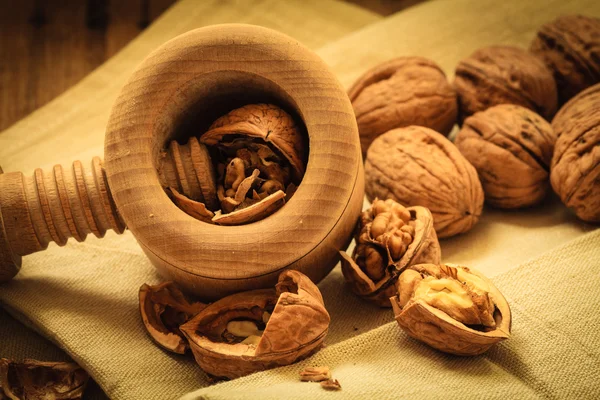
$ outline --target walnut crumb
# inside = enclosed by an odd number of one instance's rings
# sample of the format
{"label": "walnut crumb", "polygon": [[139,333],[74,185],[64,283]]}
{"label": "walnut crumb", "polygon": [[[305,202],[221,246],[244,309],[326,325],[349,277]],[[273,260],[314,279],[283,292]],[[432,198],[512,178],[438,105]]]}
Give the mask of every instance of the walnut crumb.
{"label": "walnut crumb", "polygon": [[329,379],[325,381],[323,381],[319,384],[326,390],[335,391],[341,390],[341,386],[338,380],[336,379]]}
{"label": "walnut crumb", "polygon": [[304,369],[304,370],[300,372],[300,380],[306,382],[310,381],[311,382],[318,382],[325,381],[331,379],[331,374],[328,366],[322,367],[308,367]]}

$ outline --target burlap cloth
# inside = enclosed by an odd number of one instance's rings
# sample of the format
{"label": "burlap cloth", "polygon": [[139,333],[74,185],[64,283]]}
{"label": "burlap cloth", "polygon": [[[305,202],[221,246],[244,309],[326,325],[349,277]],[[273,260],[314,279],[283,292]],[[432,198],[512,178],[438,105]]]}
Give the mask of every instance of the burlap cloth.
{"label": "burlap cloth", "polygon": [[[600,397],[600,314],[598,308],[600,301],[600,229],[494,278],[494,282],[510,303],[513,320],[513,336],[480,357],[461,357],[445,355],[409,338],[392,322],[329,346],[310,359],[294,365],[256,374],[196,391],[183,397],[187,399],[296,399],[335,398],[356,399],[431,398],[558,398],[591,399]],[[356,328],[362,331],[376,320],[367,317],[365,312],[369,307],[343,303],[346,299],[334,299],[330,294],[327,298],[334,318],[343,311],[346,318],[335,323],[336,328],[351,332]],[[342,386],[342,393],[327,392],[317,384],[299,382],[298,374],[304,366],[328,365]],[[320,286],[326,292],[337,290],[338,272]],[[379,312],[380,318],[392,318],[389,312]]]}
{"label": "burlap cloth", "polygon": [[[0,299],[8,310],[60,346],[88,371],[112,399],[173,399],[197,387],[206,387],[189,396],[209,398],[308,398],[337,395],[323,391],[317,384],[297,383],[298,372],[306,365],[329,365],[343,386],[343,398],[442,397],[450,395],[465,397],[555,397],[592,398],[600,395],[599,365],[600,361],[600,313],[596,312],[600,304],[600,230],[596,230],[492,279],[507,298],[513,311],[513,337],[481,357],[465,358],[443,355],[407,337],[396,325],[390,310],[377,308],[358,299],[345,288],[340,271],[336,269],[319,285],[332,318],[326,348],[308,360],[298,364],[207,387],[211,383],[189,357],[172,355],[157,348],[146,335],[137,311],[137,288],[140,282],[158,282],[152,268],[142,253],[129,246],[130,238],[113,235],[101,243],[96,240],[37,255],[15,280],[3,286]],[[497,262],[502,263],[504,257],[498,255]]]}
{"label": "burlap cloth", "polygon": [[[25,257],[22,272],[10,283],[0,286],[0,302],[20,323],[0,311],[0,356],[62,359],[68,356],[46,342],[50,340],[85,368],[112,399],[170,399],[203,387],[190,397],[223,398],[275,398],[332,396],[364,398],[429,397],[566,397],[591,398],[600,396],[599,320],[600,231],[580,222],[551,196],[542,206],[528,210],[505,212],[487,209],[480,223],[470,233],[442,242],[443,260],[474,266],[492,278],[507,297],[513,310],[513,337],[483,357],[463,358],[445,356],[407,338],[395,325],[391,311],[375,308],[352,295],[345,287],[338,268],[319,284],[333,319],[326,349],[303,363],[212,386],[189,356],[176,356],[158,349],[146,335],[138,315],[137,291],[142,282],[155,283],[160,280],[128,231],[121,237],[109,232],[104,240],[89,237],[85,243],[69,243],[64,249],[51,245],[48,251]],[[432,57],[449,73],[459,59],[481,45],[499,42],[526,45],[538,25],[562,13],[588,10],[598,14],[599,4],[585,0],[520,2],[496,9],[496,1],[428,2],[365,28],[318,51],[347,86],[362,70],[393,55],[420,54]],[[6,171],[20,169],[29,172],[39,163],[46,166],[54,159],[61,162],[98,153],[110,97],[117,95],[114,87],[100,101],[108,103],[97,110],[59,100],[0,135],[0,158]],[[137,52],[126,50],[109,68],[93,74],[87,89],[92,93],[115,76],[118,81],[152,47],[167,39],[151,28],[152,37],[140,38]],[[325,393],[317,384],[297,383],[297,373],[304,365],[329,365],[344,388],[341,393]],[[185,18],[186,13],[200,19],[189,0],[181,2],[179,18]],[[68,136],[78,128],[70,124],[77,117],[87,137]],[[303,41],[308,41],[320,31],[314,28],[306,32]],[[60,125],[46,123],[54,116],[63,116]],[[73,95],[85,101],[81,87],[73,89]],[[170,35],[182,27],[164,24]],[[266,9],[280,3],[264,2],[257,6]],[[102,392],[92,389],[87,395],[102,398]],[[23,328],[22,323],[39,332],[45,339]],[[277,21],[283,28],[294,30],[283,21]],[[53,136],[57,142],[39,140]],[[435,26],[444,26],[444,36]]]}

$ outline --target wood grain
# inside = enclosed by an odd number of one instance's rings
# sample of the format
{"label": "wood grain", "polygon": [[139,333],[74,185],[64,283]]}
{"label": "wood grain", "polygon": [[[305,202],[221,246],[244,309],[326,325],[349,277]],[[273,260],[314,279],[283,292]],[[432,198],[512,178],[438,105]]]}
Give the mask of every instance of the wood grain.
{"label": "wood grain", "polygon": [[[143,0],[120,1],[65,0],[58,2],[25,0],[17,2],[0,1],[0,130],[4,129],[54,98],[76,83],[117,52],[143,30],[139,19],[146,13],[146,26],[176,0]],[[144,13],[143,3],[147,3],[148,11]]]}

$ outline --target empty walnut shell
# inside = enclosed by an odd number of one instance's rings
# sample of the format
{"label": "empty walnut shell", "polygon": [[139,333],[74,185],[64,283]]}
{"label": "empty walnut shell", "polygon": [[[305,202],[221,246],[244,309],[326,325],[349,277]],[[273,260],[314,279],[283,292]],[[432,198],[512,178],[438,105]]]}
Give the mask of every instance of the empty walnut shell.
{"label": "empty walnut shell", "polygon": [[492,107],[484,111],[478,112],[466,119],[455,141],[456,146],[477,171],[485,194],[485,201],[493,206],[503,208],[516,208],[534,205],[544,199],[549,187],[549,168],[555,140],[551,125],[540,116],[532,111],[520,106],[506,104]]}
{"label": "empty walnut shell", "polygon": [[449,237],[470,230],[480,217],[484,200],[483,191],[475,169],[452,143],[442,135],[425,127],[412,126],[392,130],[378,137],[369,148],[365,163],[366,191],[369,201],[378,198],[390,198],[406,206],[422,206],[428,208],[433,216],[434,228],[439,238]]}
{"label": "empty walnut shell", "polygon": [[349,95],[357,120],[363,154],[366,154],[368,148],[375,138],[391,129],[413,125],[425,126],[447,135],[455,124],[457,116],[456,92],[447,80],[443,71],[435,62],[422,57],[400,57],[381,64],[369,70],[356,81],[349,91]]}
{"label": "empty walnut shell", "polygon": [[81,399],[89,379],[88,373],[75,363],[63,362],[45,362],[34,360],[25,360],[21,363],[2,358],[0,362],[0,399],[24,400],[45,399],[59,400],[68,399]]}
{"label": "empty walnut shell", "polygon": [[580,219],[590,222],[600,222],[600,83],[585,90],[572,99],[563,106],[552,122],[557,139],[551,165],[551,172],[550,176],[552,187],[566,206],[572,208]]}
{"label": "empty walnut shell", "polygon": [[346,252],[340,252],[342,259],[342,271],[344,276],[354,293],[382,307],[390,307],[389,298],[396,292],[395,285],[396,281],[401,272],[409,265],[423,263],[439,263],[441,259],[441,253],[439,243],[433,225],[433,217],[427,208],[417,206],[406,208],[390,199],[384,201],[375,199],[370,209],[363,212],[357,226],[357,231],[355,239],[357,244],[351,258]]}
{"label": "empty walnut shell", "polygon": [[190,304],[183,294],[173,282],[165,282],[155,286],[151,286],[144,284],[140,287],[139,294],[139,299],[140,311],[143,323],[153,340],[159,345],[167,350],[180,354],[184,354],[189,347],[179,327],[201,311],[207,305],[197,302]]}
{"label": "empty walnut shell", "polygon": [[458,94],[459,104],[459,117],[461,121],[476,112],[484,110],[492,106],[505,103],[521,105],[534,111],[550,121],[557,109],[557,95],[556,84],[549,68],[539,59],[525,50],[516,47],[500,46],[493,46],[480,49],[459,63],[456,69],[454,84]]}
{"label": "empty walnut shell", "polygon": [[579,15],[569,15],[560,17],[540,28],[530,47],[530,51],[541,59],[552,70],[557,85],[559,102],[563,104],[578,93],[588,87],[600,82],[600,19],[592,17]]}
{"label": "empty walnut shell", "polygon": [[289,364],[308,356],[315,352],[320,348],[327,333],[330,319],[319,290],[310,279],[298,271],[290,270],[281,273],[275,289],[254,290],[231,295],[213,303],[180,328],[188,339],[197,362],[204,371],[216,377],[235,378],[258,371]]}
{"label": "empty walnut shell", "polygon": [[510,308],[504,297],[492,283],[479,272],[464,266],[421,264],[408,267],[399,277],[397,287],[398,293],[390,299],[398,324],[408,335],[444,352],[457,355],[478,355],[488,350],[492,345],[509,337],[511,328],[511,315]]}

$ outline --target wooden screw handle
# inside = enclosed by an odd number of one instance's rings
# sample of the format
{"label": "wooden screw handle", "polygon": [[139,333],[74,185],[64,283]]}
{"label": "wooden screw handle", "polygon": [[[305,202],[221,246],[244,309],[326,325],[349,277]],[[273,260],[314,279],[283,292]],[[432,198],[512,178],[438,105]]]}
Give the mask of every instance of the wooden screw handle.
{"label": "wooden screw handle", "polygon": [[[45,172],[41,169],[36,169],[32,176],[26,176],[19,172],[3,173],[0,168],[0,283],[13,277],[19,270],[22,256],[46,249],[52,241],[63,247],[71,236],[78,241],[84,241],[88,234],[92,233],[98,237],[103,237],[107,230],[111,229],[118,233],[122,233],[125,227],[112,198],[101,159],[95,156],[87,169],[80,161],[76,161],[68,168],[58,165],[54,166],[51,172]],[[198,162],[198,152],[194,150],[201,146],[196,138],[192,137],[187,144],[180,145],[173,141],[163,155],[160,171],[164,185],[173,187],[188,197],[197,198],[200,189],[199,172],[195,166]]]}
{"label": "wooden screw handle", "polygon": [[109,228],[121,234],[125,230],[125,225],[118,213],[109,190],[101,159],[96,156],[86,169],[80,161],[74,161],[71,167],[54,166],[51,172],[45,172],[38,167],[30,177],[18,172],[0,174],[0,281],[10,279],[19,269],[22,256],[45,249],[52,240],[60,246],[65,245],[70,237],[82,242],[90,232],[101,238]]}

